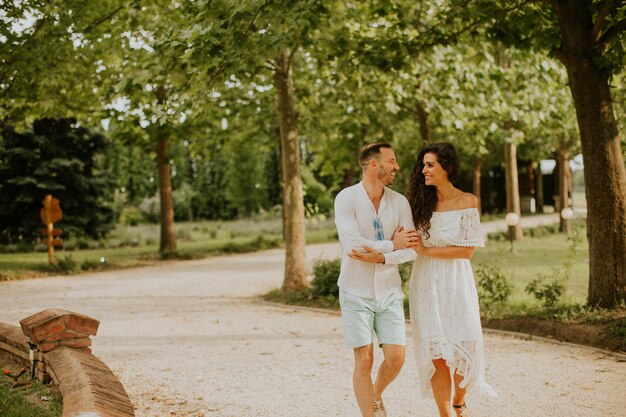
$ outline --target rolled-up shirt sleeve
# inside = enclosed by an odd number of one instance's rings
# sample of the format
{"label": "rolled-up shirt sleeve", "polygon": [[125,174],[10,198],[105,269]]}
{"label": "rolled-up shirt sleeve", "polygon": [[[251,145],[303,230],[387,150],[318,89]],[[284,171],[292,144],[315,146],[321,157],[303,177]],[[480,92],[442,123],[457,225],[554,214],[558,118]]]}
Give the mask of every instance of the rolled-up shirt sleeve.
{"label": "rolled-up shirt sleeve", "polygon": [[393,242],[389,240],[369,240],[361,236],[356,215],[356,211],[352,201],[344,195],[340,194],[336,197],[334,206],[335,216],[335,221],[337,228],[341,246],[344,253],[349,253],[354,249],[362,251],[364,246],[370,247],[381,253],[385,253],[393,251]]}

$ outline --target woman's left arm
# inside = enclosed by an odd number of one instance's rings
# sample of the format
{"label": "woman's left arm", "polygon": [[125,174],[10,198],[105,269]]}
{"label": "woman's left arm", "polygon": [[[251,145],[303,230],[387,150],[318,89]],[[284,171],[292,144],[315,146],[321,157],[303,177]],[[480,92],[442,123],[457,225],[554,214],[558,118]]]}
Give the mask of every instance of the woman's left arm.
{"label": "woman's left arm", "polygon": [[471,259],[471,258],[476,247],[459,247],[455,246],[441,247],[425,247],[421,239],[412,247],[419,255],[447,259]]}

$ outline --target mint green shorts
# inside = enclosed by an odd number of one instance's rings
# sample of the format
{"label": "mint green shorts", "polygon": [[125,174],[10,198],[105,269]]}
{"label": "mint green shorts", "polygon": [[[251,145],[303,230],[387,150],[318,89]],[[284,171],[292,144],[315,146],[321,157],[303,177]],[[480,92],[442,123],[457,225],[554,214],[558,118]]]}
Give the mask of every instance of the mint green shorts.
{"label": "mint green shorts", "polygon": [[340,288],[339,295],[344,329],[345,343],[348,348],[356,348],[374,343],[377,337],[379,345],[387,344],[400,345],[406,345],[406,338],[405,319],[403,307],[404,293],[400,290],[381,300],[358,297],[344,291]]}

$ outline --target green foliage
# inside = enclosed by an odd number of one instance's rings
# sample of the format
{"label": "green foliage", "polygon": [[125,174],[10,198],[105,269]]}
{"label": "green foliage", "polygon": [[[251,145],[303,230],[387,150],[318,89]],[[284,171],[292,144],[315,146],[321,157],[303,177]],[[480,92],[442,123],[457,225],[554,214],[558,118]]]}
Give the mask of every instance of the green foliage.
{"label": "green foliage", "polygon": [[335,259],[333,260],[317,260],[313,266],[313,278],[311,282],[311,292],[314,297],[324,298],[333,297],[338,300],[339,294],[339,288],[337,284],[340,272],[341,259]]}
{"label": "green foliage", "polygon": [[135,206],[127,206],[122,209],[118,219],[119,224],[126,226],[135,226],[143,222],[143,218],[141,210]]}
{"label": "green foliage", "polygon": [[106,169],[103,153],[107,146],[105,137],[77,124],[75,119],[40,119],[33,124],[32,130],[19,133],[11,128],[5,128],[1,133],[3,139],[0,145],[0,241],[9,243],[18,241],[33,242],[39,237],[39,229],[42,228],[39,213],[45,195],[50,194],[59,199],[64,218],[54,226],[62,229],[64,238],[84,235],[96,238],[104,235],[113,228],[113,211],[109,204],[112,194],[112,180]]}
{"label": "green foliage", "polygon": [[511,284],[497,263],[496,265],[481,265],[476,269],[477,281],[477,289],[479,300],[482,306],[488,309],[493,303],[505,303],[511,294],[512,290]]}
{"label": "green foliage", "polygon": [[80,266],[76,260],[70,255],[65,255],[67,256],[58,257],[55,264],[54,269],[57,272],[63,274],[74,274],[80,271]]}
{"label": "green foliage", "polygon": [[556,279],[550,281],[547,275],[541,275],[540,277],[532,281],[526,286],[525,291],[530,294],[534,295],[538,300],[542,302],[545,307],[552,307],[558,302],[565,291],[565,285],[560,280]]}
{"label": "green foliage", "polygon": [[29,125],[35,118],[50,117],[62,117],[71,114],[83,120],[97,118],[102,108],[103,85],[110,77],[108,66],[115,58],[115,45],[118,37],[102,35],[121,26],[115,19],[127,5],[117,0],[104,0],[87,4],[81,1],[54,0],[43,2],[29,1],[3,1],[0,17],[0,42],[2,46],[2,64],[0,68],[0,123],[21,127]]}
{"label": "green foliage", "polygon": [[572,235],[568,237],[569,244],[567,257],[564,263],[556,267],[552,268],[550,272],[538,274],[537,278],[533,280],[526,286],[525,291],[533,296],[543,303],[545,307],[552,307],[557,303],[565,292],[566,288],[565,284],[568,280],[573,266],[576,262],[580,244],[582,239],[580,235],[580,229],[577,227],[573,227]]}
{"label": "green foliage", "polygon": [[413,265],[413,262],[408,262],[400,264],[399,263],[398,267],[401,279],[403,286],[407,285],[410,279],[411,274]]}
{"label": "green foliage", "polygon": [[102,263],[96,260],[88,259],[87,259],[80,263],[80,269],[84,271],[90,271],[97,270],[101,267]]}
{"label": "green foliage", "polygon": [[230,242],[221,247],[220,251],[226,253],[243,253],[269,249],[275,248],[280,245],[280,241],[276,239],[267,238],[260,234],[257,238],[252,241],[244,243],[238,243]]}

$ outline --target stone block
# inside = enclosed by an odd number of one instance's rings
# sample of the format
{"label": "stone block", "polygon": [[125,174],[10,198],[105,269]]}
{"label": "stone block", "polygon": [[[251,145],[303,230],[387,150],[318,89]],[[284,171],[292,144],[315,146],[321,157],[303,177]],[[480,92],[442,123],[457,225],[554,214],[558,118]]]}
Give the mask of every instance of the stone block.
{"label": "stone block", "polygon": [[20,324],[24,333],[32,342],[37,343],[61,340],[65,338],[90,336],[96,334],[99,325],[99,321],[90,317],[81,314],[59,309],[47,309],[21,320]]}
{"label": "stone block", "polygon": [[71,331],[82,335],[89,336],[95,336],[97,332],[99,325],[99,321],[88,316],[76,313],[68,312],[69,314],[65,316],[66,321],[67,325],[67,329]]}
{"label": "stone block", "polygon": [[57,342],[58,346],[65,346],[75,348],[86,348],[91,346],[92,342],[90,338],[80,338],[61,340]]}
{"label": "stone block", "polygon": [[42,352],[48,352],[52,350],[57,347],[57,343],[55,342],[47,343],[43,342],[45,343],[40,343],[37,345],[37,349]]}
{"label": "stone block", "polygon": [[65,331],[63,332],[58,334],[54,336],[50,337],[45,340],[47,342],[55,342],[61,340],[71,339],[78,338],[82,337],[83,335],[79,333],[69,331]]}

